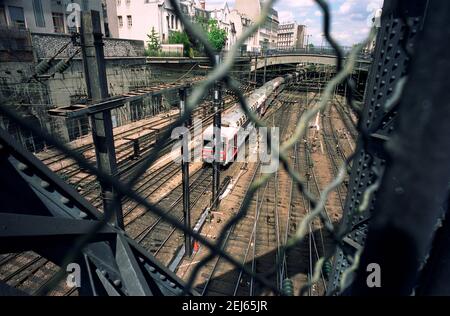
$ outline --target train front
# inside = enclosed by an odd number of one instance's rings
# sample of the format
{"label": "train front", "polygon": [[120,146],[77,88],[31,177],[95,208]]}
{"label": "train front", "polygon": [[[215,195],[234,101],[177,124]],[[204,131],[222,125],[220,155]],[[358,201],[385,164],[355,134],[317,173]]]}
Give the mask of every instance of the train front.
{"label": "train front", "polygon": [[[214,130],[213,125],[211,125],[204,131],[203,136],[202,157],[203,162],[210,164],[214,162]],[[225,154],[223,146],[224,142],[222,141],[222,146],[220,153],[220,163],[223,163],[225,160]]]}

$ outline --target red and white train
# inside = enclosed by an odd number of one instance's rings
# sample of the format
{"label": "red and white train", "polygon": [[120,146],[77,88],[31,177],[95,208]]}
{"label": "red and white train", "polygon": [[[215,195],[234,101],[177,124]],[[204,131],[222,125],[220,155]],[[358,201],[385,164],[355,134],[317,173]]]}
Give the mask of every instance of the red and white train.
{"label": "red and white train", "polygon": [[[220,151],[220,161],[221,165],[225,166],[233,162],[240,149],[245,143],[245,139],[238,137],[239,131],[243,129],[247,130],[253,127],[251,122],[245,113],[237,103],[232,110],[222,116],[221,133],[222,143],[222,147]],[[300,73],[294,73],[282,77],[278,77],[268,82],[264,85],[253,92],[248,99],[248,106],[259,116],[263,116],[274,99],[284,88],[288,83],[297,82],[300,78]],[[212,124],[203,132],[203,140],[202,157],[204,162],[211,163],[214,161],[213,143],[214,136],[213,135],[214,128]]]}

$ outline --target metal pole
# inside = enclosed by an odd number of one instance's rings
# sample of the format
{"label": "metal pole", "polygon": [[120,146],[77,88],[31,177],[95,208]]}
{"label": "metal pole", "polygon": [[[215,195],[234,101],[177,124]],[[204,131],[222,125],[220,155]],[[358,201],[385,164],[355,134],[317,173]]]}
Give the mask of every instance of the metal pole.
{"label": "metal pole", "polygon": [[267,65],[267,55],[265,55],[264,58],[265,58],[264,69],[264,77],[263,82],[265,85],[266,81]]}
{"label": "metal pole", "polygon": [[[189,144],[187,135],[183,135],[182,138],[181,154],[182,156],[182,174],[183,196],[183,207],[184,221],[185,225],[189,230],[191,227],[190,204],[189,172],[189,160],[190,156],[189,151]],[[179,89],[180,105],[180,110],[181,116],[185,114],[186,98],[186,89]],[[189,258],[192,254],[192,241],[190,235],[185,233],[185,255]],[[189,119],[183,124],[187,129],[189,126]],[[188,133],[190,131],[185,131]]]}
{"label": "metal pole", "polygon": [[255,73],[254,75],[255,89],[257,85],[257,73],[258,59],[258,55],[256,55],[255,64]]}
{"label": "metal pole", "polygon": [[[103,45],[100,15],[98,11],[88,11],[82,13],[81,35],[84,72],[89,99],[93,102],[99,101],[109,97]],[[112,176],[117,175],[117,168],[116,157],[113,134],[113,127],[110,109],[91,115],[92,134],[95,147],[97,166],[99,170]],[[104,213],[111,215],[110,223],[115,223],[120,227],[124,227],[123,220],[122,207],[118,197],[110,183],[101,182]]]}
{"label": "metal pole", "polygon": [[[218,199],[220,182],[220,161],[222,148],[221,133],[221,86],[219,81],[216,81],[214,87],[214,130],[213,134],[214,139],[213,150],[214,154],[213,167],[213,172],[212,205],[212,209],[217,209],[219,203]],[[220,55],[216,55],[216,64],[219,65],[220,63]]]}

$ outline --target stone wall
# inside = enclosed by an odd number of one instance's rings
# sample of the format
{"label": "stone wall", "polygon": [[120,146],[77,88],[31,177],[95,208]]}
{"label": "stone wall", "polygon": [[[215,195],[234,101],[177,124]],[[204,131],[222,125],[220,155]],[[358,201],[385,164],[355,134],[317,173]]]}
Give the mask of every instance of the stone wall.
{"label": "stone wall", "polygon": [[[71,41],[70,35],[62,34],[51,34],[31,33],[32,44],[35,52],[36,59],[47,59],[52,57],[65,45]],[[144,57],[145,53],[144,45],[144,41],[121,39],[103,38],[104,43],[105,57],[108,58],[133,57]],[[74,47],[71,42],[68,48],[61,53],[57,58],[66,58],[74,54],[79,47]]]}

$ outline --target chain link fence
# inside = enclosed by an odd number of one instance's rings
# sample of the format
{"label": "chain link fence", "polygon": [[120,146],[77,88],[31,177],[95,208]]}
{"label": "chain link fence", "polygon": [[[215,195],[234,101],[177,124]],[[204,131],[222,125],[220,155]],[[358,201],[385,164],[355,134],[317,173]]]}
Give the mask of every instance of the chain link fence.
{"label": "chain link fence", "polygon": [[[394,1],[385,6],[380,30],[372,29],[366,41],[356,46],[346,55],[331,34],[331,9],[325,0],[315,0],[323,14],[323,33],[336,57],[336,74],[326,86],[319,102],[301,116],[291,137],[281,144],[277,154],[283,167],[293,179],[298,190],[312,207],[312,211],[298,224],[297,234],[278,249],[281,259],[286,252],[302,242],[307,235],[310,224],[319,219],[334,241],[335,250],[329,256],[319,259],[314,270],[314,275],[298,294],[305,294],[311,286],[319,281],[325,264],[331,261],[335,263],[328,291],[330,295],[346,292],[357,276],[358,287],[353,288],[352,294],[365,293],[362,289],[365,272],[365,268],[371,261],[364,256],[364,244],[370,225],[370,220],[375,210],[376,192],[385,185],[383,176],[390,165],[386,165],[386,151],[383,144],[393,133],[402,93],[408,90],[404,83],[409,73],[409,62],[413,53],[413,43],[423,27],[429,1],[412,1],[409,6],[403,1]],[[347,86],[347,105],[359,115],[358,130],[360,134],[357,149],[338,170],[337,177],[317,196],[309,191],[305,180],[290,163],[289,154],[305,137],[311,121],[321,112],[327,109],[337,87],[343,84]],[[96,175],[101,183],[110,183],[118,194],[133,200],[175,227],[189,235],[210,250],[210,254],[198,263],[182,289],[184,294],[192,294],[194,281],[202,267],[219,255],[239,270],[277,295],[286,295],[285,291],[268,280],[269,272],[263,276],[254,272],[223,250],[228,230],[245,217],[255,193],[270,180],[270,175],[263,175],[251,184],[238,214],[229,221],[218,235],[216,242],[211,241],[192,229],[187,228],[178,220],[148,201],[131,189],[141,176],[157,159],[166,139],[170,138],[171,128],[160,137],[153,150],[126,183],[100,171],[89,162],[52,136],[43,131],[6,107],[1,107],[0,111],[19,126],[30,131],[74,160],[84,169]],[[188,99],[184,113],[171,127],[181,126],[218,81],[238,97],[240,106],[256,127],[265,127],[265,123],[251,110],[239,84],[229,73],[242,45],[265,21],[267,15],[275,1],[271,0],[265,1],[260,18],[251,25],[228,53],[222,63],[218,64],[216,57],[217,53],[211,46],[204,33],[181,12],[178,1],[170,0],[175,12],[189,35],[201,42],[213,68],[206,78],[193,89]],[[352,77],[359,54],[377,35],[377,41],[375,54],[364,105],[355,100],[355,85]],[[326,215],[325,206],[330,193],[343,184],[349,165],[352,169],[343,222],[336,229]],[[81,252],[107,225],[113,215],[107,212],[65,255],[62,266],[74,262]],[[39,294],[45,294],[66,275],[62,268],[49,284],[40,289]],[[437,1],[430,1],[434,10],[440,7]],[[278,262],[273,272],[277,271],[284,262]],[[389,133],[379,135],[380,126]],[[381,247],[373,241],[370,249]],[[440,186],[439,198],[446,195]],[[427,225],[433,227],[436,223],[430,220]],[[448,137],[445,151],[448,157]],[[424,231],[422,237],[430,242]],[[380,263],[389,261],[386,256]],[[272,137],[268,132],[268,144]],[[442,141],[442,135],[434,135]],[[426,257],[423,250],[420,257]],[[113,203],[121,203],[116,198]],[[420,76],[416,68],[415,75]],[[448,169],[444,175],[448,176]],[[442,218],[442,214],[435,217]]]}

